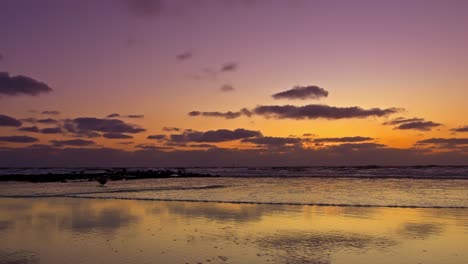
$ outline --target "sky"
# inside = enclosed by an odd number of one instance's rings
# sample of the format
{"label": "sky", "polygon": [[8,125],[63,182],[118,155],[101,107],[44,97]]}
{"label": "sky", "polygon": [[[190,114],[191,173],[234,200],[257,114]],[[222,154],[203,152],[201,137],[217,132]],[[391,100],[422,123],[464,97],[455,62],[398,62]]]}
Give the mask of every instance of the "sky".
{"label": "sky", "polygon": [[0,14],[0,166],[232,166],[355,165],[468,165],[468,30],[468,2],[459,0],[330,1],[206,0],[103,0],[98,1],[28,0],[3,0]]}

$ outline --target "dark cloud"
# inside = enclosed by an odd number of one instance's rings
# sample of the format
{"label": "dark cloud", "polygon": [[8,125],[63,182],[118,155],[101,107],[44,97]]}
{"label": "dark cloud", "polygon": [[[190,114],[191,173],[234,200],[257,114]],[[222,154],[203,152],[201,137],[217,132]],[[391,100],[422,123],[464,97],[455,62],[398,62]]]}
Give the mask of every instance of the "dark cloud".
{"label": "dark cloud", "polygon": [[66,131],[72,133],[72,136],[75,137],[79,137],[94,138],[101,137],[101,134],[97,132],[93,131],[85,130],[77,130],[74,124],[70,124],[67,120],[65,124],[64,125],[64,129],[65,127]]}
{"label": "dark cloud", "polygon": [[271,96],[275,99],[299,99],[303,100],[308,99],[319,99],[323,97],[327,97],[329,92],[324,89],[317,86],[297,86],[287,91],[286,91],[274,94]]}
{"label": "dark cloud", "polygon": [[315,134],[310,133],[306,133],[302,135],[304,136],[302,137],[308,137],[315,136]]}
{"label": "dark cloud", "polygon": [[217,146],[212,144],[191,144],[189,145],[188,146],[188,147],[195,148],[217,148]]}
{"label": "dark cloud", "polygon": [[177,132],[181,130],[180,128],[174,127],[163,127],[162,130],[168,132]]}
{"label": "dark cloud", "polygon": [[341,153],[349,152],[353,152],[365,150],[372,150],[379,149],[387,147],[387,146],[383,144],[373,143],[346,143],[338,145],[328,146],[328,150],[330,150],[336,152],[343,152]]}
{"label": "dark cloud", "polygon": [[110,139],[128,139],[133,138],[132,136],[120,133],[107,133],[103,134],[103,137]]}
{"label": "dark cloud", "polygon": [[67,130],[70,132],[85,131],[89,131],[109,133],[137,133],[146,131],[147,130],[135,125],[126,123],[121,120],[115,119],[102,119],[91,117],[80,117],[82,118],[77,118],[68,121]]}
{"label": "dark cloud", "polygon": [[420,122],[425,120],[422,118],[409,118],[399,117],[394,119],[393,119],[389,121],[383,123],[383,125],[397,125],[405,123],[414,122]]}
{"label": "dark cloud", "polygon": [[113,113],[109,115],[105,118],[111,118],[120,117],[120,114],[116,113]]}
{"label": "dark cloud", "polygon": [[174,167],[203,166],[232,166],[233,162],[240,166],[285,166],[328,166],[353,165],[358,166],[371,165],[398,165],[402,166],[435,164],[442,165],[465,165],[468,158],[468,153],[453,149],[446,151],[430,152],[415,148],[402,149],[396,148],[354,144],[337,147],[336,146],[317,149],[303,148],[292,148],[288,151],[280,151],[257,149],[235,149],[215,148],[184,150],[163,151],[156,149],[151,149],[135,151],[97,147],[79,148],[33,147],[15,148],[0,148],[0,167],[29,167],[46,166],[50,167],[59,166],[92,167],[118,167],[129,166],[138,167],[153,166]]}
{"label": "dark cloud", "polygon": [[91,146],[96,145],[94,141],[85,140],[79,139],[76,139],[72,140],[52,140],[48,142],[51,142],[55,147],[74,146],[78,147]]}
{"label": "dark cloud", "polygon": [[117,144],[126,145],[130,145],[134,143],[135,142],[128,141],[126,142],[120,142]]}
{"label": "dark cloud", "polygon": [[373,138],[367,137],[355,136],[353,137],[349,137],[331,138],[318,138],[313,140],[313,142],[318,143],[337,143],[354,142],[358,142],[374,140]]}
{"label": "dark cloud", "polygon": [[113,113],[109,115],[105,118],[115,118],[119,117],[126,118],[133,118],[135,119],[144,118],[144,115],[137,114],[127,115],[121,115],[117,113]]}
{"label": "dark cloud", "polygon": [[230,141],[248,138],[263,136],[259,131],[255,131],[243,129],[230,130],[224,129],[220,129],[218,130],[214,130],[203,132],[194,131],[190,132],[185,132],[182,134],[174,134],[170,135],[170,139],[174,142],[221,142]]}
{"label": "dark cloud", "polygon": [[150,150],[161,151],[174,149],[172,147],[162,146],[158,146],[151,144],[139,144],[135,146],[136,148],[144,150]]}
{"label": "dark cloud", "polygon": [[19,143],[30,143],[40,141],[36,138],[27,136],[1,136],[0,139],[0,141],[4,142]]}
{"label": "dark cloud", "polygon": [[18,127],[22,125],[21,121],[18,120],[14,118],[9,116],[3,115],[0,114],[0,126],[7,126],[14,127]]}
{"label": "dark cloud", "polygon": [[16,76],[9,76],[9,73],[5,72],[0,72],[0,94],[11,96],[27,95],[32,96],[36,96],[42,93],[48,93],[53,90],[46,84],[25,76],[20,75]]}
{"label": "dark cloud", "polygon": [[33,118],[25,118],[20,120],[23,122],[32,123],[34,123],[32,124],[37,123],[37,119]]}
{"label": "dark cloud", "polygon": [[58,122],[58,120],[50,118],[46,118],[48,119],[42,119],[36,120],[37,123],[48,124],[57,124]]}
{"label": "dark cloud", "polygon": [[162,12],[164,5],[162,0],[123,0],[124,2],[127,6],[131,13],[138,17],[150,17],[159,16]]}
{"label": "dark cloud", "polygon": [[294,145],[298,145],[302,144],[303,140],[303,139],[291,137],[258,137],[254,138],[248,138],[242,139],[242,142],[247,143],[251,143],[259,145],[276,146]]}
{"label": "dark cloud", "polygon": [[193,117],[197,116],[212,117],[216,117],[228,119],[234,119],[243,116],[251,116],[251,112],[248,109],[244,108],[237,112],[227,111],[229,112],[208,112],[192,111],[188,113],[188,115]]}
{"label": "dark cloud", "polygon": [[429,131],[435,127],[441,126],[441,124],[430,121],[425,121],[425,119],[421,118],[409,118],[399,117],[383,123],[383,125],[395,125],[394,129],[405,130],[410,130]]}
{"label": "dark cloud", "polygon": [[18,131],[31,132],[39,133],[40,131],[40,129],[36,126],[32,126],[30,127],[24,127],[18,128]]}
{"label": "dark cloud", "polygon": [[226,72],[233,71],[237,70],[238,66],[238,64],[234,62],[230,62],[225,64],[221,67],[220,71],[222,72]]}
{"label": "dark cloud", "polygon": [[273,117],[279,119],[315,119],[319,118],[330,119],[358,118],[375,117],[380,117],[390,115],[401,111],[401,109],[393,108],[382,109],[378,108],[365,109],[358,107],[336,107],[324,105],[318,105],[313,104],[309,105],[301,106],[285,105],[281,106],[277,105],[263,106],[257,106],[253,111],[254,114],[261,115],[267,118]]}
{"label": "dark cloud", "polygon": [[144,115],[138,115],[134,114],[132,115],[128,115],[125,117],[137,119],[144,118]]}
{"label": "dark cloud", "polygon": [[468,132],[468,125],[464,126],[456,128],[450,129],[450,131],[457,132]]}
{"label": "dark cloud", "polygon": [[460,145],[467,145],[468,143],[468,138],[429,138],[431,139],[427,139],[419,141],[415,144],[441,144]]}
{"label": "dark cloud", "polygon": [[419,121],[417,122],[410,122],[404,123],[394,128],[394,129],[405,130],[415,130],[426,131],[430,131],[432,128],[441,126],[441,124],[430,121],[425,121],[423,122]]}
{"label": "dark cloud", "polygon": [[146,138],[148,139],[161,140],[162,140],[166,139],[166,135],[162,134],[158,134],[154,135],[150,135]]}
{"label": "dark cloud", "polygon": [[187,147],[187,143],[181,142],[167,142],[163,144],[166,146],[173,147]]}
{"label": "dark cloud", "polygon": [[54,128],[45,128],[40,130],[41,133],[46,134],[57,134],[62,133],[62,129],[58,127]]}
{"label": "dark cloud", "polygon": [[188,59],[192,58],[193,54],[193,53],[188,51],[180,54],[179,54],[176,56],[177,60],[182,61],[188,60]]}
{"label": "dark cloud", "polygon": [[60,113],[60,112],[55,110],[52,110],[48,111],[43,111],[42,114],[47,115],[59,115]]}
{"label": "dark cloud", "polygon": [[222,86],[221,86],[220,90],[223,92],[230,92],[235,90],[235,88],[231,85],[226,84]]}

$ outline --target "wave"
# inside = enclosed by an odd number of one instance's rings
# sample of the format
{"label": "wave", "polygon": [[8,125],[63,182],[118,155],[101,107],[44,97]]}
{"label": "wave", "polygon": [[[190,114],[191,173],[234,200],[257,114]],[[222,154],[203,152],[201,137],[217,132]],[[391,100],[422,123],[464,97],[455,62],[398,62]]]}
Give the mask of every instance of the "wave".
{"label": "wave", "polygon": [[[429,206],[421,205],[407,205],[385,204],[357,204],[335,203],[312,203],[290,202],[265,202],[261,201],[223,200],[190,199],[173,199],[159,198],[131,197],[108,196],[104,197],[98,196],[62,195],[64,196],[59,196],[55,195],[54,197],[72,198],[89,199],[116,200],[125,200],[148,201],[180,202],[207,203],[239,204],[277,205],[296,206],[308,206],[331,207],[357,207],[380,208],[391,208],[434,209],[468,209],[468,206],[443,206],[427,205]],[[11,196],[8,198],[42,198],[51,197],[51,196]]]}

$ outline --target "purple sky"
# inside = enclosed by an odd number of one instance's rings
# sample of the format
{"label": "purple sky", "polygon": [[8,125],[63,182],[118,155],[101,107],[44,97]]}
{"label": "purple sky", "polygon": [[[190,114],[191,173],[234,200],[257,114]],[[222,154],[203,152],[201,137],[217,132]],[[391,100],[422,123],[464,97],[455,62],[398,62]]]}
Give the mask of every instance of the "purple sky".
{"label": "purple sky", "polygon": [[[353,164],[414,164],[425,163],[466,164],[467,157],[468,95],[468,1],[399,1],[346,1],[180,0],[104,0],[100,1],[32,0],[4,0],[0,10],[0,105],[0,166],[20,166],[50,164],[43,156],[66,152],[70,160],[61,160],[57,165],[72,165],[70,159],[86,164],[86,152],[111,151],[129,164],[157,165],[167,163],[184,165],[191,159],[200,163],[223,162],[243,156],[264,158],[263,164],[276,164],[279,159],[290,165]],[[272,94],[313,86],[327,90],[327,96],[300,98],[273,98]],[[315,139],[364,137],[372,140],[316,143]],[[196,138],[224,132],[234,137],[216,141]],[[252,137],[238,137],[237,128],[261,133]],[[30,94],[41,82],[52,90]],[[82,117],[98,119],[99,124],[79,123]],[[261,106],[279,106],[277,110],[260,113]],[[119,124],[105,121],[112,112],[120,114],[109,119],[121,120]],[[26,85],[14,76],[21,76],[34,80]],[[37,157],[24,156],[32,148],[39,153]],[[353,152],[357,160],[334,157],[335,153],[347,158]],[[42,111],[59,111],[58,115],[43,115]],[[178,127],[181,131],[165,131],[163,127]],[[37,121],[46,118],[57,119],[55,123]],[[177,143],[171,136],[189,138]],[[22,125],[14,126],[8,118],[18,120]],[[394,111],[376,112],[372,110],[398,109]],[[148,139],[152,135],[159,135],[160,140]],[[15,138],[24,136],[36,139]],[[91,143],[73,141],[80,139]]]}

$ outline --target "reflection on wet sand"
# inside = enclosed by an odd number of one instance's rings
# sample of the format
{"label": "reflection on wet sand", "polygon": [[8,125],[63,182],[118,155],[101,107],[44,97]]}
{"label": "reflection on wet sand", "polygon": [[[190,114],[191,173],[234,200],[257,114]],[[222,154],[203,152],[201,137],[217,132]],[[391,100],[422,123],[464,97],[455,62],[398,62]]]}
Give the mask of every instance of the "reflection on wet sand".
{"label": "reflection on wet sand", "polygon": [[273,206],[260,204],[251,206],[246,206],[231,204],[212,203],[207,205],[203,203],[172,203],[167,209],[171,214],[180,215],[191,218],[196,217],[201,217],[212,220],[221,221],[227,221],[248,222],[261,220],[262,216],[266,214],[270,214],[281,211],[284,206],[280,205]]}
{"label": "reflection on wet sand", "polygon": [[430,236],[433,236],[440,235],[443,230],[443,225],[434,223],[406,223],[402,225],[401,231],[400,233],[405,236],[409,238],[418,239],[426,239]]}
{"label": "reflection on wet sand", "polygon": [[316,264],[347,263],[466,263],[468,259],[466,241],[468,237],[468,209],[424,209],[298,206],[247,204],[173,202],[62,198],[43,198],[39,199],[0,199],[0,263],[159,263],[312,263]]}
{"label": "reflection on wet sand", "polygon": [[289,232],[287,233],[282,233],[269,236],[258,239],[259,245],[266,249],[273,249],[288,263],[330,263],[329,257],[332,252],[336,252],[342,250],[348,250],[353,251],[359,254],[363,254],[370,250],[383,250],[389,247],[396,245],[396,241],[382,237],[373,237],[369,235],[342,232],[338,233],[309,233]]}
{"label": "reflection on wet sand", "polygon": [[34,264],[39,263],[39,258],[37,257],[37,253],[31,251],[19,250],[13,251],[15,250],[4,249],[0,249],[0,263],[7,264]]}

